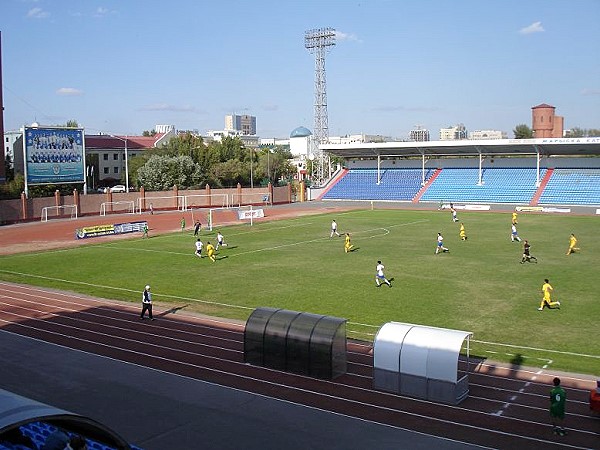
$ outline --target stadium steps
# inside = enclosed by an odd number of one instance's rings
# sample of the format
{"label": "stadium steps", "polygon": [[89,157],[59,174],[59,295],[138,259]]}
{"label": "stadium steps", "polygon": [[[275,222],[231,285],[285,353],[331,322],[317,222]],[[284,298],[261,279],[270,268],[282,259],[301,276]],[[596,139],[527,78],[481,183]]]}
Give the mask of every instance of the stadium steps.
{"label": "stadium steps", "polygon": [[[423,173],[421,169],[407,168],[398,169],[394,168],[388,168],[378,171],[374,169],[350,169],[348,173],[321,198],[328,200],[355,200],[388,201],[411,201],[421,188]],[[425,181],[429,179],[434,169],[427,169],[425,176]]]}
{"label": "stadium steps", "polygon": [[531,206],[536,206],[538,203],[540,198],[544,191],[544,190],[550,179],[554,170],[555,169],[549,168],[546,172],[546,173],[541,182],[540,185],[535,193],[532,198],[529,204]]}
{"label": "stadium steps", "polygon": [[555,168],[552,178],[550,179],[539,200],[539,204],[587,205],[600,205],[600,169],[596,168]]}
{"label": "stadium steps", "polygon": [[326,194],[350,172],[350,170],[346,168],[343,168],[340,172],[329,184],[329,185],[322,193],[318,198],[318,200],[322,200]]}
{"label": "stadium steps", "polygon": [[425,192],[429,187],[435,180],[438,177],[442,170],[438,168],[425,183],[424,185],[415,196],[412,201],[412,203],[418,203]]}

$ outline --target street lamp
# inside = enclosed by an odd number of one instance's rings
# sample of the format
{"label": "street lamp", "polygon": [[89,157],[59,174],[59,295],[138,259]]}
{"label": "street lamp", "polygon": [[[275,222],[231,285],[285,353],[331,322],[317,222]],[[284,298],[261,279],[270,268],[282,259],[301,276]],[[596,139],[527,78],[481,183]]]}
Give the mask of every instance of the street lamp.
{"label": "street lamp", "polygon": [[253,149],[254,148],[250,147],[251,154],[250,161],[250,167],[251,189],[253,189]]}
{"label": "street lamp", "polygon": [[108,135],[112,137],[121,140],[124,144],[124,150],[125,156],[124,154],[125,162],[125,182],[126,192],[129,193],[129,183],[128,162],[128,149],[127,142],[128,144],[127,134],[124,139],[118,136],[111,134]]}

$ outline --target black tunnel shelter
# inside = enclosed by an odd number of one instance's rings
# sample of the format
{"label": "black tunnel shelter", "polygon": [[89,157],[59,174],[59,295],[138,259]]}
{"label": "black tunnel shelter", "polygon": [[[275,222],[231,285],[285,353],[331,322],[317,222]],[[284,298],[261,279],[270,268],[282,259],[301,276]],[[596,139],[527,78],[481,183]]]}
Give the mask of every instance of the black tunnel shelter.
{"label": "black tunnel shelter", "polygon": [[346,319],[295,311],[265,307],[254,309],[246,323],[244,337],[244,355],[246,363],[323,379],[333,379],[347,372],[346,334]]}

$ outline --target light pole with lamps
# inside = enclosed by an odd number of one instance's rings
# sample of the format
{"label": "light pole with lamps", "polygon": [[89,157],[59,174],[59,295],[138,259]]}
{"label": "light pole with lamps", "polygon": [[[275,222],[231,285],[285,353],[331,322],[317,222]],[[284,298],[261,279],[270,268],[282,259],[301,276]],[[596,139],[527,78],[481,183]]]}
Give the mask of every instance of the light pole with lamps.
{"label": "light pole with lamps", "polygon": [[129,177],[128,166],[128,139],[127,134],[124,139],[118,136],[111,134],[109,134],[109,136],[120,140],[124,143],[124,147],[125,169],[125,182],[126,192],[129,193],[129,182],[128,175]]}
{"label": "light pole with lamps", "polygon": [[251,146],[250,148],[251,155],[250,160],[250,173],[251,189],[253,189],[253,149]]}

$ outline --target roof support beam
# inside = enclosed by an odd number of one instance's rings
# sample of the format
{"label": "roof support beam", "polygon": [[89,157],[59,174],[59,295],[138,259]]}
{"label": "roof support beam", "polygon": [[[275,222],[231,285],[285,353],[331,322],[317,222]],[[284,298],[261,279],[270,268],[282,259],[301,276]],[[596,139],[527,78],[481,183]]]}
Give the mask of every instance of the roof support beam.
{"label": "roof support beam", "polygon": [[482,177],[482,165],[483,161],[485,158],[480,148],[481,147],[475,146],[476,149],[479,155],[479,160],[478,177],[478,181],[477,185],[481,187],[484,183]]}
{"label": "roof support beam", "polygon": [[533,145],[534,148],[536,152],[536,182],[535,186],[539,188],[541,183],[540,176],[540,163],[541,157],[540,153],[539,148],[537,145]]}

